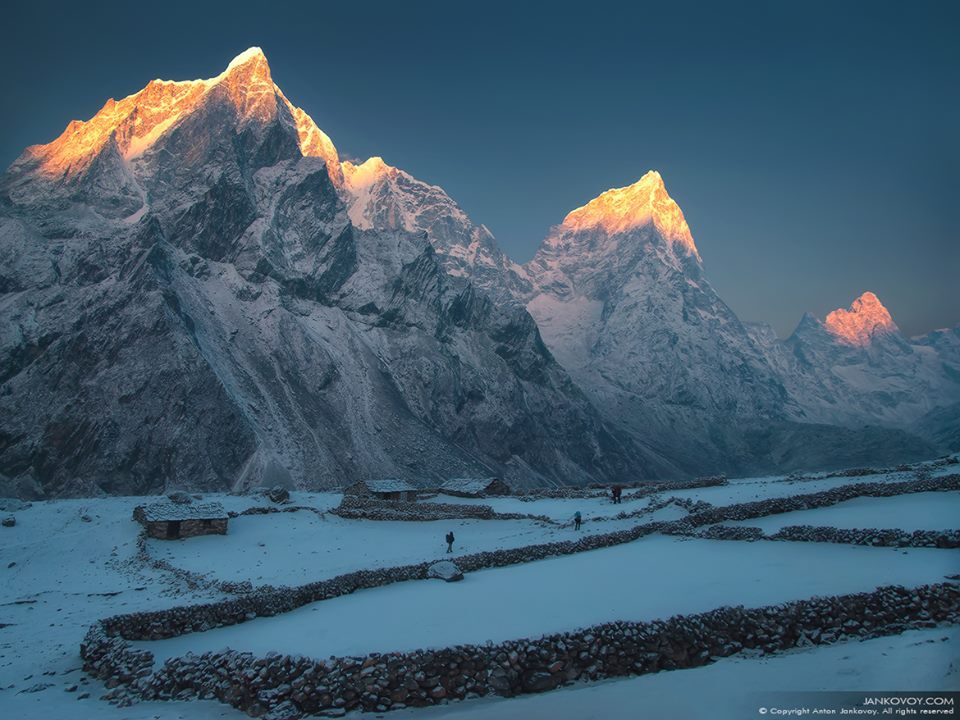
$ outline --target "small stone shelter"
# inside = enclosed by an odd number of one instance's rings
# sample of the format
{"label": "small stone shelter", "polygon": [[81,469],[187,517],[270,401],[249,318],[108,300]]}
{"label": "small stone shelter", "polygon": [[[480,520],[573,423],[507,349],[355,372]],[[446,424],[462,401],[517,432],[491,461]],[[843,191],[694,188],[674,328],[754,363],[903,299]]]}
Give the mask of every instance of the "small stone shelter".
{"label": "small stone shelter", "polygon": [[450,479],[443,483],[437,491],[442,494],[458,497],[471,498],[510,495],[512,490],[503,480],[497,477],[489,477],[485,478],[458,478]]}
{"label": "small stone shelter", "polygon": [[183,504],[165,500],[144,506],[139,506],[134,510],[133,517],[145,527],[149,537],[160,539],[178,539],[202,535],[227,533],[228,515],[220,503],[195,503]]}
{"label": "small stone shelter", "polygon": [[347,495],[373,498],[381,500],[413,502],[417,500],[418,488],[403,480],[392,478],[391,479],[369,480],[361,481],[347,487],[344,492]]}

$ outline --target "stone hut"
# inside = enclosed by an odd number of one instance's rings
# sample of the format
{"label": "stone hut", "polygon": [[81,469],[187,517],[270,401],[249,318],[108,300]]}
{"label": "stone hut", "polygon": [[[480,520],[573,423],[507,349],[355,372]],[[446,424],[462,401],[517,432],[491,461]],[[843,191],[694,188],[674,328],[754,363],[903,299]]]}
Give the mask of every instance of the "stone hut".
{"label": "stone hut", "polygon": [[197,503],[183,504],[166,500],[135,508],[133,517],[145,527],[149,537],[160,539],[176,539],[209,534],[227,534],[228,515],[220,503]]}
{"label": "stone hut", "polygon": [[417,500],[418,489],[402,479],[386,479],[361,481],[347,487],[344,492],[347,495],[372,498],[381,500],[413,502]]}
{"label": "stone hut", "polygon": [[511,489],[502,479],[495,477],[487,478],[458,478],[450,479],[443,483],[438,490],[439,493],[456,497],[477,498],[492,496],[511,495]]}

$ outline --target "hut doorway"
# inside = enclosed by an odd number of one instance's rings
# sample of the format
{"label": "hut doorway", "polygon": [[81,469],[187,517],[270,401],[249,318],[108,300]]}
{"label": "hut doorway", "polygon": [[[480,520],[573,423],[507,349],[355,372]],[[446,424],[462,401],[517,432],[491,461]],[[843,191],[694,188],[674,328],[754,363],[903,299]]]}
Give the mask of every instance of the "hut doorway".
{"label": "hut doorway", "polygon": [[167,539],[179,539],[181,530],[181,521],[169,521],[167,524],[167,531],[166,535]]}

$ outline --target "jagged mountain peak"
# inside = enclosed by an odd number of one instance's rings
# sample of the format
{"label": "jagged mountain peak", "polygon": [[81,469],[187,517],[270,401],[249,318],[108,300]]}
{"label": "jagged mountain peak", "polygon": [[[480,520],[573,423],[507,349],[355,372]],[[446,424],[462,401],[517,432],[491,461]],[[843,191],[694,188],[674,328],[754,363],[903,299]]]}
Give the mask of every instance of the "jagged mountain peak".
{"label": "jagged mountain peak", "polygon": [[226,71],[228,72],[238,67],[240,67],[249,63],[267,66],[267,59],[261,48],[257,46],[252,46],[235,57],[228,65]]}
{"label": "jagged mountain peak", "polygon": [[182,81],[154,79],[141,90],[119,100],[109,99],[93,117],[86,121],[72,120],[59,137],[50,143],[29,147],[10,167],[15,174],[36,174],[48,180],[68,180],[85,172],[102,153],[113,148],[124,161],[135,160],[152,148],[158,141],[193,113],[213,102],[225,102],[232,106],[238,132],[251,124],[268,124],[278,119],[295,128],[301,153],[305,156],[322,158],[326,161],[331,178],[336,185],[342,182],[339,158],[334,144],[306,112],[292,104],[273,81],[267,58],[259,47],[251,47],[231,60],[224,71],[211,78]]}
{"label": "jagged mountain peak", "polygon": [[392,171],[397,172],[396,168],[387,164],[381,156],[374,156],[361,163],[357,164],[350,161],[343,161],[341,165],[345,181],[349,188],[356,190],[370,186],[384,175]]}
{"label": "jagged mountain peak", "polygon": [[681,209],[668,193],[659,172],[651,170],[632,185],[608,190],[584,205],[570,212],[561,225],[561,229],[578,231],[600,228],[609,235],[622,234],[652,223],[663,237],[684,248],[698,259],[699,254]]}
{"label": "jagged mountain peak", "polygon": [[867,291],[854,300],[849,308],[839,308],[829,313],[824,320],[824,327],[836,337],[849,345],[868,345],[877,335],[899,332],[898,328],[887,309],[873,292]]}

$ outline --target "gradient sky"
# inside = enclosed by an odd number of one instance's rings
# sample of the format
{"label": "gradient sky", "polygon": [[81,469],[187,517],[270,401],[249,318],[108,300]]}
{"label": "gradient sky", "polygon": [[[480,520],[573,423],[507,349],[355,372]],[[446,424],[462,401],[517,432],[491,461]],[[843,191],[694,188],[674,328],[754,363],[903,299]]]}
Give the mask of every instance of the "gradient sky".
{"label": "gradient sky", "polygon": [[0,40],[5,111],[0,116],[0,162],[6,167],[26,145],[52,140],[71,119],[88,119],[109,98],[137,92],[150,78],[189,79],[216,75],[237,54],[253,44],[264,48],[276,81],[291,100],[309,112],[348,159],[377,156],[447,190],[477,222],[486,223],[512,258],[529,260],[548,228],[594,196],[657,168],[686,215],[712,283],[743,320],[768,321],[785,337],[807,309],[821,316],[869,289],[876,292],[908,335],[960,322],[960,2],[579,3],[325,2],[55,3],[36,0],[5,8]]}

